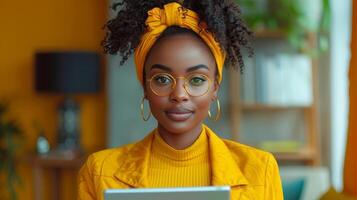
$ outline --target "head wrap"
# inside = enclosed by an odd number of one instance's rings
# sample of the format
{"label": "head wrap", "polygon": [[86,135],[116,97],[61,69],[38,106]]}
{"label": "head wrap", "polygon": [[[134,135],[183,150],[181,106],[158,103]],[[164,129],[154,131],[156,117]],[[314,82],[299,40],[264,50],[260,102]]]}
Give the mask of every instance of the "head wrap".
{"label": "head wrap", "polygon": [[200,22],[198,14],[191,10],[185,8],[178,3],[174,2],[164,5],[164,10],[156,7],[148,11],[148,17],[146,20],[147,29],[142,37],[139,45],[135,50],[135,60],[137,76],[138,80],[143,84],[143,79],[144,65],[146,57],[149,51],[160,35],[164,30],[170,26],[178,26],[183,28],[187,28],[192,30],[200,36],[207,45],[211,51],[215,59],[218,71],[218,82],[220,83],[222,79],[222,70],[224,63],[225,57],[225,53],[220,47],[219,43],[215,39],[213,34],[207,30],[207,26],[204,22]]}

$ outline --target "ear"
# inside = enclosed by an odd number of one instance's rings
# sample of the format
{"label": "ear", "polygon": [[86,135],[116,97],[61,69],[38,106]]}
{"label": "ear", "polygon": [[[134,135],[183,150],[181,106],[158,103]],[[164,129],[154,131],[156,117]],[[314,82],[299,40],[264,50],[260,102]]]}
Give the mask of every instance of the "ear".
{"label": "ear", "polygon": [[145,99],[147,99],[147,90],[145,85],[142,86],[143,90],[143,94]]}
{"label": "ear", "polygon": [[147,99],[147,85],[145,80],[146,74],[145,73],[145,69],[143,72],[143,83],[141,85],[143,90],[144,98]]}
{"label": "ear", "polygon": [[218,97],[218,93],[220,86],[220,85],[217,80],[215,80],[213,86],[213,90],[212,101],[215,101]]}
{"label": "ear", "polygon": [[146,67],[144,67],[143,72],[143,81],[142,86],[144,97],[146,100],[147,98],[147,91],[148,91],[147,87],[146,76],[146,69],[145,71]]}

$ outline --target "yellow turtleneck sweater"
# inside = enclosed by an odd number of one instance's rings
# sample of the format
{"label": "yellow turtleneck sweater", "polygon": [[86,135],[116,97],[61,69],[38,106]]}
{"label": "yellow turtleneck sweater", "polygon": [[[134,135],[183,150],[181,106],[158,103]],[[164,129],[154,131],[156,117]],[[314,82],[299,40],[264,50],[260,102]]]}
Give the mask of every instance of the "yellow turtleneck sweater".
{"label": "yellow turtleneck sweater", "polygon": [[206,186],[210,185],[211,175],[209,156],[209,149],[207,135],[203,128],[203,130],[197,140],[189,147],[183,150],[177,150],[168,145],[161,137],[157,131],[155,131],[154,137],[152,145],[151,156],[149,163],[148,174],[148,178],[150,187],[174,187],[197,186]]}

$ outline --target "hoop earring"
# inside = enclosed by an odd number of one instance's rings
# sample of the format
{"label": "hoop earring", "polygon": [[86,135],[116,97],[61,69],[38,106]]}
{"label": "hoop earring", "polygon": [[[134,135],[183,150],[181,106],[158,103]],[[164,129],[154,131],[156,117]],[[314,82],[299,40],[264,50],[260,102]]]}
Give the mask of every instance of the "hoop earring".
{"label": "hoop earring", "polygon": [[215,117],[213,119],[210,111],[209,109],[208,111],[208,115],[210,119],[214,121],[218,121],[220,117],[221,110],[220,106],[220,102],[219,102],[218,98],[216,99],[217,105],[217,113]]}
{"label": "hoop earring", "polygon": [[151,112],[149,110],[149,113],[147,117],[144,116],[144,104],[145,98],[143,97],[141,101],[141,107],[140,105],[141,109],[141,116],[144,121],[148,121],[149,120],[151,116]]}

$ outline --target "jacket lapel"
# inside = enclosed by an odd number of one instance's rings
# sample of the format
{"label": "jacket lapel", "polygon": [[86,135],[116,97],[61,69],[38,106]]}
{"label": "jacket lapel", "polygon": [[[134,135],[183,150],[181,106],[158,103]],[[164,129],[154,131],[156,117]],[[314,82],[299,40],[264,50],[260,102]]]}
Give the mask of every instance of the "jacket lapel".
{"label": "jacket lapel", "polygon": [[220,186],[224,185],[235,186],[239,186],[248,185],[248,182],[239,167],[236,160],[234,160],[230,151],[222,139],[217,136],[211,129],[204,125],[204,129],[205,129],[209,139],[209,145],[211,162],[212,172],[212,185]]}
{"label": "jacket lapel", "polygon": [[132,187],[138,188],[141,187],[148,187],[147,179],[147,175],[148,167],[153,136],[154,131],[153,131],[142,140],[134,144],[134,146],[123,156],[117,162],[122,163],[114,175],[115,177],[124,183]]}

